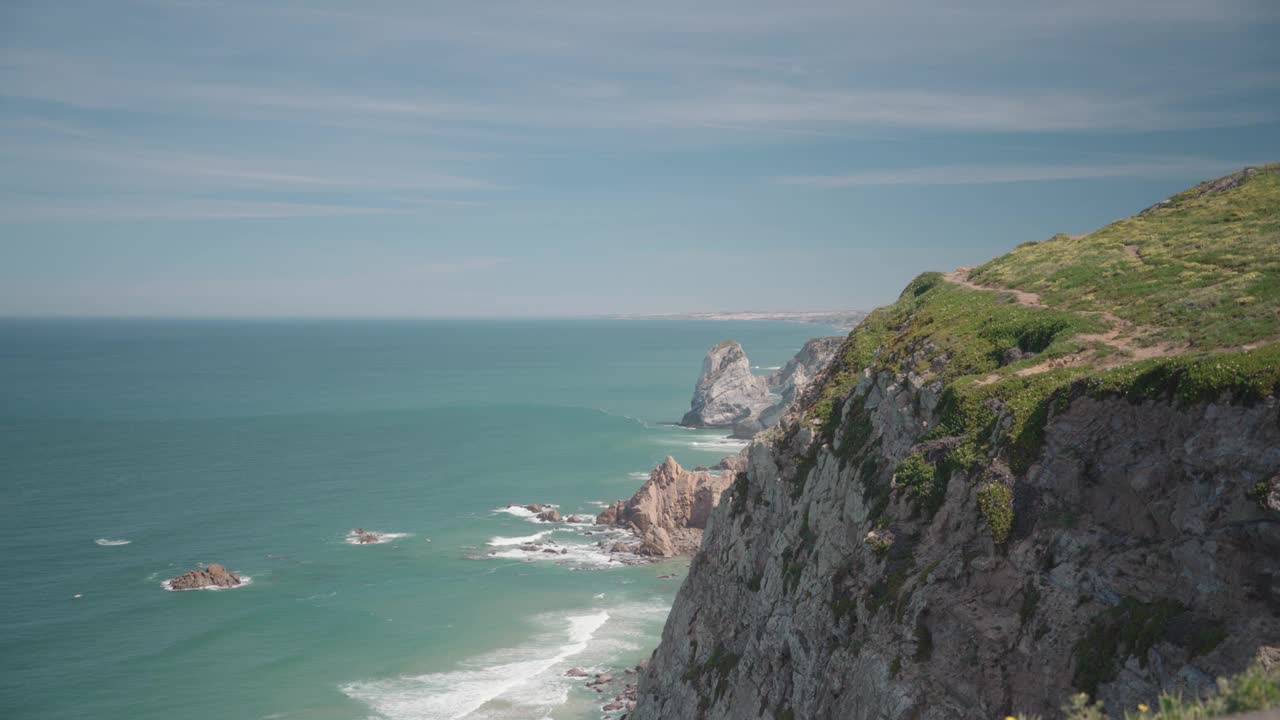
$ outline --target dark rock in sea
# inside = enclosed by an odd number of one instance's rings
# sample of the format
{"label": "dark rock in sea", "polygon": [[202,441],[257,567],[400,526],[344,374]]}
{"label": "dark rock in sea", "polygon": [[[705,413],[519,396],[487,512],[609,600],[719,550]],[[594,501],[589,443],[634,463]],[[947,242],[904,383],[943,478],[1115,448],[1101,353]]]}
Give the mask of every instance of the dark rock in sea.
{"label": "dark rock in sea", "polygon": [[168,589],[176,591],[187,590],[194,590],[212,587],[226,588],[238,586],[243,582],[237,575],[227,570],[223,565],[214,563],[204,568],[193,570],[171,579],[165,583]]}
{"label": "dark rock in sea", "polygon": [[536,516],[539,521],[546,522],[562,522],[562,515],[555,508],[550,508],[540,511]]}
{"label": "dark rock in sea", "polygon": [[353,532],[354,539],[357,544],[375,544],[381,542],[382,538],[378,533],[371,531],[367,531],[361,528],[357,528]]}
{"label": "dark rock in sea", "polygon": [[588,677],[588,672],[580,667],[573,667],[565,672],[565,676],[570,677]]}

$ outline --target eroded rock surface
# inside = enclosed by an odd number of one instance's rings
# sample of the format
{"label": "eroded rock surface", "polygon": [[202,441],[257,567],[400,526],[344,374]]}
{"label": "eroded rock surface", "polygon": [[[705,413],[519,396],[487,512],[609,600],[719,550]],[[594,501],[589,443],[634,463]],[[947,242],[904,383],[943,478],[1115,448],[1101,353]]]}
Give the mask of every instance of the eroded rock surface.
{"label": "eroded rock surface", "polygon": [[166,581],[165,586],[173,591],[202,589],[211,587],[226,588],[235,587],[241,584],[241,579],[235,574],[227,570],[223,565],[215,563],[203,568],[198,568]]}
{"label": "eroded rock surface", "polygon": [[737,342],[726,340],[713,347],[705,357],[701,374],[697,382],[690,409],[681,420],[681,425],[704,428],[730,428],[773,404],[766,379],[752,373],[746,354]]}
{"label": "eroded rock surface", "polygon": [[[1197,404],[1078,396],[1050,407],[1037,453],[1016,472],[996,456],[958,467],[944,465],[954,441],[926,434],[938,424],[941,386],[914,376],[867,371],[856,388],[836,404],[840,422],[827,433],[795,416],[751,443],[747,472],[713,512],[648,669],[642,675],[635,719],[846,718],[853,720],[937,720],[1025,713],[1057,718],[1063,700],[1082,688],[1101,698],[1113,713],[1152,701],[1161,689],[1198,694],[1280,646],[1280,515],[1270,504],[1280,464],[1280,409],[1275,396],[1243,403],[1228,397]],[[942,490],[935,508],[927,509],[894,479],[901,461],[916,453],[938,470]],[[998,543],[982,506],[1001,496],[1003,486],[1012,518],[1007,541]]]}
{"label": "eroded rock surface", "polygon": [[619,500],[606,508],[596,518],[597,524],[629,529],[639,542],[633,543],[620,543],[617,550],[650,557],[672,557],[696,552],[712,509],[719,503],[721,493],[733,482],[736,472],[742,467],[740,458],[727,458],[714,468],[706,470],[685,470],[669,455],[663,463],[654,468],[649,478],[628,501]]}

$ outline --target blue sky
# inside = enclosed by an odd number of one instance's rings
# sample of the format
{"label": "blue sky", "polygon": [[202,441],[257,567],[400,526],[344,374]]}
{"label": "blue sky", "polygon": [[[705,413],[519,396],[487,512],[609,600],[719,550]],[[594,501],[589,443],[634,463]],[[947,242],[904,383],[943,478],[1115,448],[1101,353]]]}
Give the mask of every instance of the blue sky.
{"label": "blue sky", "polygon": [[0,5],[0,315],[325,316],[563,315],[753,309],[866,309],[889,301],[918,272],[980,262],[1025,241],[1098,227],[1208,177],[1280,157],[1280,3],[1093,0],[1066,2],[693,2],[304,2],[168,0],[35,2],[8,0]]}

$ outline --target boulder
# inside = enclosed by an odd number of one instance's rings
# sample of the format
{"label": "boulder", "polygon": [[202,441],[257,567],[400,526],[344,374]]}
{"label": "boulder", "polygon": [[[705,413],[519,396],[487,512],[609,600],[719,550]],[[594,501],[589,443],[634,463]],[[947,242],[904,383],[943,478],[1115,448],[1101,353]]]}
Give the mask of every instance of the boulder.
{"label": "boulder", "polygon": [[540,511],[536,516],[539,521],[546,522],[561,522],[562,518],[561,514],[555,508],[551,508]]}

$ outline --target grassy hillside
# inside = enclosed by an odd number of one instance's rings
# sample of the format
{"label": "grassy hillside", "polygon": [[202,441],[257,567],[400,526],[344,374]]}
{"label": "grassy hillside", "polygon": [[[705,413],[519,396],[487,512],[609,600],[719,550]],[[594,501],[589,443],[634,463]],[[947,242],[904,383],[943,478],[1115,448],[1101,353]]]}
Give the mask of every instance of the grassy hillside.
{"label": "grassy hillside", "polygon": [[[977,465],[996,453],[1005,456],[1017,471],[1038,454],[1050,409],[1081,393],[1192,401],[1229,396],[1241,402],[1273,393],[1280,384],[1280,165],[1268,165],[1204,183],[1147,210],[1082,237],[1059,236],[1043,242],[1028,243],[971,271],[923,274],[914,280],[895,303],[872,312],[849,337],[826,382],[808,399],[807,420],[829,435],[838,406],[866,366],[907,373],[944,383],[940,422],[929,434],[965,438],[938,471]],[[1000,414],[1010,421],[997,425]]]}
{"label": "grassy hillside", "polygon": [[1121,220],[1078,239],[1060,235],[1048,241],[1027,244],[974,270],[969,279],[984,285],[1035,292],[1050,306],[1078,310],[1107,311],[1135,325],[1134,333],[1141,345],[1170,341],[1198,348],[1218,348],[1277,338],[1277,311],[1280,307],[1280,165],[1268,165],[1204,183],[1131,218]]}

